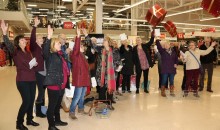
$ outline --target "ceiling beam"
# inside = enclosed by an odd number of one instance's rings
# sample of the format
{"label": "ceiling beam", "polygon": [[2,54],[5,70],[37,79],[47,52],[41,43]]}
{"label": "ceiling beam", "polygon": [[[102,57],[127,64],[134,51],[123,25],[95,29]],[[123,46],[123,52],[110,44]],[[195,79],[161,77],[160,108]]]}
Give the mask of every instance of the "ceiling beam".
{"label": "ceiling beam", "polygon": [[81,4],[81,5],[77,7],[77,9],[73,12],[74,14],[84,6],[88,1],[89,0],[84,0]]}
{"label": "ceiling beam", "polygon": [[176,9],[183,7],[192,5],[196,4],[201,3],[201,0],[196,0],[196,1],[185,4],[178,6],[166,9],[166,11],[168,11]]}

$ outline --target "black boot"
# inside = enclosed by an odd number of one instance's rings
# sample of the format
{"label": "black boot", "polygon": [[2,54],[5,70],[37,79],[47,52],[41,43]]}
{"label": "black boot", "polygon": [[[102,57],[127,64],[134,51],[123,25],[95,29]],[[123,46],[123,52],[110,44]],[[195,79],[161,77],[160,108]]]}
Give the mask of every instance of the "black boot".
{"label": "black boot", "polygon": [[26,124],[26,125],[39,126],[39,123],[37,123],[32,120],[31,121],[27,121]]}
{"label": "black boot", "polygon": [[36,109],[36,116],[38,117],[45,118],[46,116],[46,115],[42,113],[41,109],[41,105],[42,107],[43,103],[35,103]]}
{"label": "black boot", "polygon": [[20,124],[17,123],[16,125],[16,129],[19,130],[28,130],[28,128],[27,127],[22,124],[24,123]]}
{"label": "black boot", "polygon": [[57,127],[53,126],[49,126],[48,130],[59,130]]}

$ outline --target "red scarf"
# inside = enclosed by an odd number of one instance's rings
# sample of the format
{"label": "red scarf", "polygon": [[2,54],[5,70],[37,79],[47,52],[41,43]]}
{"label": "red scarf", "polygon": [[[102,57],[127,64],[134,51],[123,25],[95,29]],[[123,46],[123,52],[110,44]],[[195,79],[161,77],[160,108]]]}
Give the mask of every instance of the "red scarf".
{"label": "red scarf", "polygon": [[[108,88],[108,92],[111,93],[116,90],[115,74],[113,63],[113,56],[112,49],[111,47],[107,53],[106,49],[103,49],[102,56],[102,61],[101,65],[102,63],[101,72],[101,87],[103,87],[105,82],[105,81],[106,69],[107,71],[107,85],[106,87]],[[107,63],[106,62],[106,53],[108,56]],[[107,66],[105,65],[107,64]],[[105,68],[107,67],[107,69]]]}

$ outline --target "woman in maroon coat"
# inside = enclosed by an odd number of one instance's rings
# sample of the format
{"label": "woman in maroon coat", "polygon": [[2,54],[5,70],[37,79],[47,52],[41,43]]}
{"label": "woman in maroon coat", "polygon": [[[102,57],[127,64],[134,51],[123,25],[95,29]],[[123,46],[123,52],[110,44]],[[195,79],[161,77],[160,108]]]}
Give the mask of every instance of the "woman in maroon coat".
{"label": "woman in maroon coat", "polygon": [[[72,60],[72,85],[76,87],[75,88],[74,94],[70,108],[70,111],[69,116],[73,119],[77,119],[75,115],[75,110],[78,103],[78,113],[82,114],[86,114],[84,110],[84,98],[87,88],[87,86],[90,86],[90,84],[89,65],[85,56],[83,53],[84,52],[84,48],[83,45],[80,45],[81,40],[80,33],[80,29],[77,28],[77,36],[75,42],[75,46],[74,46],[71,58]],[[83,32],[86,37],[88,36],[88,35],[85,29],[82,29]]]}

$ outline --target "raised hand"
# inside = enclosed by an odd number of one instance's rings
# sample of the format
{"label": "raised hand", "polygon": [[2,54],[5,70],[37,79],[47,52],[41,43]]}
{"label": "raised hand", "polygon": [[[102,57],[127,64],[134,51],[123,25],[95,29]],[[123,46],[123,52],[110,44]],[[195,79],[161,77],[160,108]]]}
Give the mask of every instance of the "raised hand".
{"label": "raised hand", "polygon": [[213,42],[212,42],[211,46],[213,47],[218,43],[215,41]]}
{"label": "raised hand", "polygon": [[53,34],[53,28],[51,28],[51,25],[48,25],[48,39],[52,39],[51,38]]}
{"label": "raised hand", "polygon": [[40,23],[40,19],[39,21],[38,17],[35,17],[34,22],[34,26],[37,27]]}
{"label": "raised hand", "polygon": [[8,27],[8,24],[5,24],[5,21],[3,19],[1,22],[1,28],[4,36],[5,35],[7,34]]}
{"label": "raised hand", "polygon": [[81,31],[77,26],[76,31],[77,31],[76,34],[77,32],[77,37],[80,37],[81,33]]}
{"label": "raised hand", "polygon": [[85,36],[85,38],[88,34],[86,29],[84,28],[83,27],[82,31]]}

